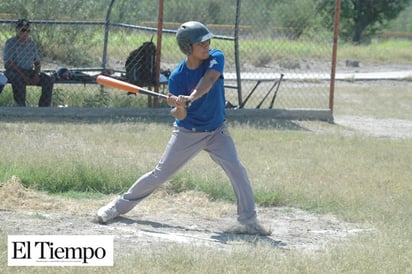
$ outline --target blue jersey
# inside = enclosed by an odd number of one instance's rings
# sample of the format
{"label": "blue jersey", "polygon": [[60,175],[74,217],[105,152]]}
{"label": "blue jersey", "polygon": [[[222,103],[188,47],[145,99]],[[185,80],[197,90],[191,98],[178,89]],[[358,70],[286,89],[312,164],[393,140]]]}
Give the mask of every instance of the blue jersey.
{"label": "blue jersey", "polygon": [[187,117],[183,120],[176,119],[176,125],[189,129],[194,129],[197,131],[204,131],[213,130],[220,126],[225,121],[225,99],[223,73],[224,67],[224,55],[220,50],[210,49],[210,57],[202,63],[199,67],[193,70],[188,68],[183,60],[173,71],[170,76],[168,85],[170,93],[177,96],[180,95],[190,95],[196,87],[198,83],[208,69],[212,69],[220,72],[221,76],[214,84],[208,93],[207,93],[195,101],[187,110]]}

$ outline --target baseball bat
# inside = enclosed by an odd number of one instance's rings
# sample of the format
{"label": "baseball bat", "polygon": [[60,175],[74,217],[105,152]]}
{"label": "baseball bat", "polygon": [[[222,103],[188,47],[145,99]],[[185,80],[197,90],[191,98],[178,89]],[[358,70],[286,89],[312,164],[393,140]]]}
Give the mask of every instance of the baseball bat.
{"label": "baseball bat", "polygon": [[122,90],[125,91],[137,94],[139,93],[142,94],[159,97],[163,99],[167,99],[168,97],[167,95],[155,92],[138,86],[127,82],[123,81],[110,77],[102,75],[98,75],[96,79],[97,83],[104,86]]}
{"label": "baseball bat", "polygon": [[[96,79],[96,82],[101,85],[113,88],[118,89],[137,94],[139,93],[151,96],[154,96],[167,100],[168,96],[164,94],[159,93],[146,89],[130,83],[123,81],[110,77],[102,75],[98,75]],[[186,101],[186,107],[190,107],[191,105],[191,101],[187,100],[189,101]]]}

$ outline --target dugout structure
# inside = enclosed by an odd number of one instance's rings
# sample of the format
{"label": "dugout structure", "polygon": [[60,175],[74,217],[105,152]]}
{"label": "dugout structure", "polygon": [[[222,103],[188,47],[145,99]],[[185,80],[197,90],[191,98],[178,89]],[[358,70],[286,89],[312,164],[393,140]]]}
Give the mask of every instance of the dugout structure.
{"label": "dugout structure", "polygon": [[[291,21],[289,25],[268,24],[262,21],[261,10],[254,9],[254,1],[230,0],[220,4],[206,4],[211,1],[201,1],[197,3],[188,3],[182,0],[170,1],[159,0],[151,5],[152,10],[129,19],[124,16],[131,10],[125,10],[128,4],[137,6],[146,1],[127,1],[105,0],[105,6],[95,20],[78,18],[64,19],[39,18],[37,14],[29,14],[28,18],[32,23],[32,36],[38,43],[43,62],[43,70],[53,73],[59,66],[92,74],[96,74],[105,70],[110,70],[120,77],[125,71],[125,62],[128,54],[145,42],[153,39],[157,47],[156,60],[157,83],[151,89],[161,92],[167,92],[166,82],[160,73],[172,69],[184,57],[177,47],[174,37],[178,26],[184,21],[195,20],[204,22],[216,36],[211,45],[224,50],[226,59],[225,78],[228,107],[235,109],[270,109],[274,112],[281,110],[283,114],[293,112],[295,116],[317,116],[323,112],[330,118],[333,111],[333,102],[340,0],[336,0],[335,31],[304,29],[300,24],[308,24],[304,19],[302,23]],[[54,105],[111,107],[114,100],[111,96],[119,97],[123,96],[115,107],[136,107],[135,101],[147,98],[125,98],[124,93],[104,89],[91,81],[75,85],[71,83],[59,83],[55,85]],[[2,49],[7,38],[13,35],[15,21],[22,16],[18,14],[0,14],[0,49]],[[283,12],[281,6],[267,6],[265,12],[273,14]],[[92,96],[84,102],[79,102],[78,92],[86,93]],[[155,99],[148,102],[150,107],[163,107]],[[193,13],[204,2],[204,13]],[[6,94],[11,92],[11,87],[6,87]],[[0,71],[4,68],[0,60]]]}

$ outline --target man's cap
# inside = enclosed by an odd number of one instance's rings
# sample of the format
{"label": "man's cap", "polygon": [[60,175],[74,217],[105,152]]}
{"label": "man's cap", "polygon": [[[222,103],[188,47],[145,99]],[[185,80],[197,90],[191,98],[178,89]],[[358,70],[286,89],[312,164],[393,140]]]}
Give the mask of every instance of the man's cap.
{"label": "man's cap", "polygon": [[25,27],[30,27],[30,22],[26,19],[19,19],[16,24],[16,28]]}

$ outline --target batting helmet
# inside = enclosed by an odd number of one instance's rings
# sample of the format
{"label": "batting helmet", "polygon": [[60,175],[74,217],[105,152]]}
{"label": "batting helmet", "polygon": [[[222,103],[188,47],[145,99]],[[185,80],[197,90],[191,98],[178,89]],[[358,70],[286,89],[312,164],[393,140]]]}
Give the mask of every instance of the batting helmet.
{"label": "batting helmet", "polygon": [[184,23],[178,28],[176,36],[177,42],[181,51],[186,55],[190,55],[192,50],[192,44],[199,43],[208,40],[214,37],[214,36],[208,29],[205,25],[199,22],[195,21],[191,21]]}

